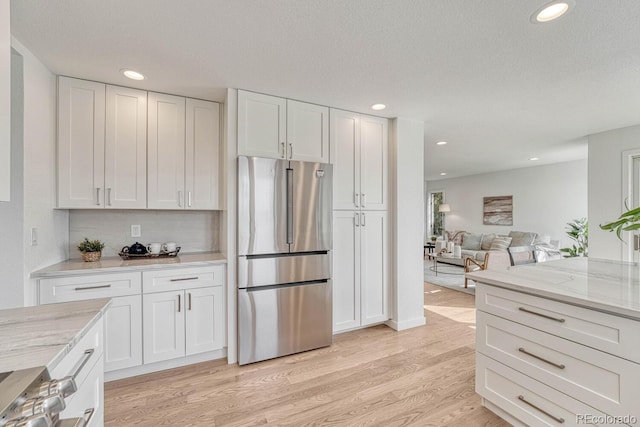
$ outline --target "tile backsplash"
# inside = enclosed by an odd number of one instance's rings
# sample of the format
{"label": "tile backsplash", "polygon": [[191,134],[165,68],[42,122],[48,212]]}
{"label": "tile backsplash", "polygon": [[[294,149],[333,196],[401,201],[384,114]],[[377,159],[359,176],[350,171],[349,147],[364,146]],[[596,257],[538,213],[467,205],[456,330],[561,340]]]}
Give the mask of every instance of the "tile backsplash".
{"label": "tile backsplash", "polygon": [[[220,247],[220,225],[221,211],[173,211],[151,210],[69,210],[69,250],[70,258],[80,258],[80,252],[76,249],[77,244],[85,238],[102,240],[106,245],[103,251],[103,256],[107,257],[116,256],[124,246],[129,246],[137,241],[144,244],[155,242],[162,243],[172,241],[182,248],[179,253],[218,251]],[[131,225],[141,225],[141,237],[130,237]]]}

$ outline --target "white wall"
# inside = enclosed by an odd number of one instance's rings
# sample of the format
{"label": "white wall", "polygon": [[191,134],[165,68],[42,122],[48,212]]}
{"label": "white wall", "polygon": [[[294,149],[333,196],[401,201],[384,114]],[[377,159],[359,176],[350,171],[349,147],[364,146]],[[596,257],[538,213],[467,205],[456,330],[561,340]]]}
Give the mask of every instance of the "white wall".
{"label": "white wall", "polygon": [[600,230],[597,225],[614,221],[623,211],[625,195],[623,193],[623,163],[622,152],[626,150],[640,149],[640,125],[593,134],[588,137],[589,173],[588,178],[589,192],[589,202],[588,209],[591,226],[590,228],[589,245],[590,256],[600,258],[618,260],[624,259],[623,250],[627,249],[627,245],[618,240],[615,234]]}
{"label": "white wall", "polygon": [[[145,244],[156,242],[162,243],[172,241],[177,243],[182,253],[220,251],[220,211],[174,211],[152,210],[123,210],[101,209],[99,210],[70,210],[69,215],[69,258],[80,258],[81,254],[77,249],[77,244],[86,237],[91,240],[98,239],[104,242],[106,246],[103,251],[103,257],[116,257],[123,247],[138,242]],[[132,224],[141,225],[141,237],[130,237],[130,230]]]}
{"label": "white wall", "polygon": [[22,57],[16,53],[11,54],[11,89],[13,96],[11,100],[11,167],[10,202],[0,202],[0,241],[6,250],[0,258],[0,288],[2,297],[0,299],[0,308],[20,307],[24,305],[23,254],[23,169],[22,102]]}
{"label": "white wall", "polygon": [[390,165],[392,206],[389,224],[393,235],[392,266],[392,301],[391,320],[387,323],[395,329],[401,330],[425,324],[424,309],[423,238],[424,187],[423,183],[424,169],[424,122],[402,118],[396,118],[391,123]]}
{"label": "white wall", "polygon": [[[55,165],[56,160],[55,137],[56,102],[56,80],[54,75],[27,49],[16,39],[12,37],[12,47],[23,57],[24,97],[24,219],[23,239],[25,243],[24,260],[25,305],[35,304],[35,288],[33,282],[28,280],[29,272],[65,260],[68,255],[68,211],[55,209],[56,180]],[[30,246],[30,231],[32,227],[38,228],[38,245]]]}
{"label": "white wall", "polygon": [[10,80],[11,68],[10,23],[10,0],[0,0],[0,202],[10,200],[11,159],[10,152],[11,148],[10,121],[10,111],[11,107],[10,98],[11,78]]}
{"label": "white wall", "polygon": [[[463,230],[473,232],[507,234],[512,230],[529,231],[550,235],[552,239],[560,240],[561,247],[569,246],[571,241],[565,234],[566,223],[574,219],[587,216],[587,159],[577,161],[532,167],[464,177],[427,182],[427,191],[444,190],[446,203],[450,204],[451,212],[446,214],[445,223],[446,230]],[[483,225],[483,197],[513,195],[513,226],[497,226]]]}

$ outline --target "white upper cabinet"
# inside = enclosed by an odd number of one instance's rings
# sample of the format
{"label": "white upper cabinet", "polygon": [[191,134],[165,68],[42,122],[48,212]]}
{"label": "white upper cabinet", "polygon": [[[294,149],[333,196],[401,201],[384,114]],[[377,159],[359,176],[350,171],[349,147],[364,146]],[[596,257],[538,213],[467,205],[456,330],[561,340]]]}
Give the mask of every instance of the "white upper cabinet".
{"label": "white upper cabinet", "polygon": [[186,99],[186,160],[185,164],[186,180],[186,189],[187,198],[186,209],[221,209],[221,194],[220,190],[223,181],[220,151],[220,107],[219,103],[190,99]]}
{"label": "white upper cabinet", "polygon": [[329,111],[328,107],[291,100],[287,100],[287,150],[288,158],[294,160],[314,162],[329,163]]}
{"label": "white upper cabinet", "polygon": [[58,83],[58,208],[104,208],[105,126],[105,85],[100,83],[60,77]]}
{"label": "white upper cabinet", "polygon": [[239,90],[238,95],[238,153],[242,155],[272,158],[286,158],[286,100],[282,98]]}
{"label": "white upper cabinet", "polygon": [[212,210],[221,208],[221,198],[220,189],[222,185],[220,146],[220,107],[217,103],[149,92],[148,145],[148,207],[154,209],[191,209]]}
{"label": "white upper cabinet", "polygon": [[150,92],[148,96],[149,105],[148,110],[148,207],[154,209],[179,209],[184,208],[186,203],[185,180],[185,98],[169,95]]}
{"label": "white upper cabinet", "polygon": [[388,206],[388,120],[335,109],[331,109],[331,161],[334,165],[334,181],[333,208],[339,210],[386,210]]}
{"label": "white upper cabinet", "polygon": [[104,172],[105,185],[105,208],[146,208],[146,168],[147,160],[146,156],[147,136],[147,92],[129,88],[113,86],[106,86],[105,167]]}
{"label": "white upper cabinet", "polygon": [[143,91],[64,77],[59,77],[58,90],[58,208],[146,208],[146,157],[147,93]]}
{"label": "white upper cabinet", "polygon": [[329,111],[327,107],[261,94],[238,90],[238,154],[242,155],[329,163]]}

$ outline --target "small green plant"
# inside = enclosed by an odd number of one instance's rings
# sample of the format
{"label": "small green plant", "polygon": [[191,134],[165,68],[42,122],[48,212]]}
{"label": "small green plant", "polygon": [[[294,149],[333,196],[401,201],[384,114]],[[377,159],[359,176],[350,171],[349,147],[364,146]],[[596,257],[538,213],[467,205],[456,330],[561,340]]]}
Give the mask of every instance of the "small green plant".
{"label": "small green plant", "polygon": [[563,248],[559,250],[565,253],[564,258],[575,257],[588,256],[588,222],[586,218],[579,218],[567,223],[566,234],[573,240],[577,242],[577,246],[575,243],[569,248]]}
{"label": "small green plant", "polygon": [[[640,207],[625,211],[617,220],[606,224],[601,224],[600,227],[603,230],[611,232],[615,231],[618,238],[622,240],[621,235],[622,231],[634,231],[640,229]],[[628,208],[625,202],[625,206]]]}
{"label": "small green plant", "polygon": [[105,246],[105,244],[99,240],[90,240],[85,237],[83,241],[78,244],[77,248],[80,252],[84,253],[93,252],[100,252]]}

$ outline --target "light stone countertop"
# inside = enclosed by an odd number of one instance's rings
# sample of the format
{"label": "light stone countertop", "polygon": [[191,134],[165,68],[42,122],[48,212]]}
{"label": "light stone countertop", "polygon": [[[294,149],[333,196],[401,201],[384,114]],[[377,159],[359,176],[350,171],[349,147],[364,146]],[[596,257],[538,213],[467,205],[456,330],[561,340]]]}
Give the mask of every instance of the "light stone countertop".
{"label": "light stone countertop", "polygon": [[19,308],[0,310],[0,373],[43,366],[48,366],[50,370],[56,367],[60,362],[83,337],[86,333],[100,318],[111,303],[109,298]]}
{"label": "light stone countertop", "polygon": [[157,268],[166,268],[167,266],[184,267],[192,267],[215,264],[222,264],[226,263],[226,259],[223,254],[216,252],[203,252],[201,253],[182,254],[174,257],[141,258],[124,260],[119,257],[113,257],[103,258],[99,261],[95,262],[85,262],[80,259],[72,259],[32,272],[30,278],[36,278],[66,276],[77,274],[98,273],[116,273],[125,271],[146,270]]}
{"label": "light stone countertop", "polygon": [[589,258],[569,258],[565,259],[512,267],[507,270],[488,270],[468,273],[467,277],[475,281],[589,308],[634,319],[640,321],[640,268],[637,264]]}

